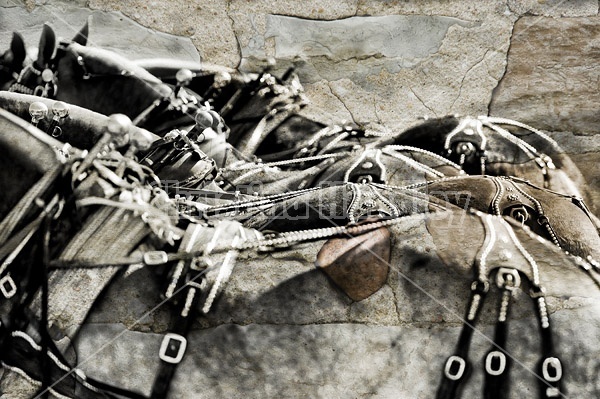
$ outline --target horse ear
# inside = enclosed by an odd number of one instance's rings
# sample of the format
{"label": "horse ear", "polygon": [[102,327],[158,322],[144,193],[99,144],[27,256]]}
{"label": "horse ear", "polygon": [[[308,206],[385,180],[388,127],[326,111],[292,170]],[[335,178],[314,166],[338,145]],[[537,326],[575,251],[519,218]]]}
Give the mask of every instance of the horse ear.
{"label": "horse ear", "polygon": [[81,45],[84,46],[88,43],[87,42],[89,31],[89,27],[87,21],[85,24],[72,40],[72,41]]}
{"label": "horse ear", "polygon": [[54,52],[56,45],[56,37],[54,32],[52,28],[48,25],[44,23],[42,34],[40,39],[39,46],[38,58],[36,63],[39,68],[44,68],[50,61]]}
{"label": "horse ear", "polygon": [[23,63],[26,57],[26,52],[24,40],[22,36],[18,33],[14,31],[11,43],[10,49],[13,55],[13,59],[12,63],[16,66],[22,66]]}

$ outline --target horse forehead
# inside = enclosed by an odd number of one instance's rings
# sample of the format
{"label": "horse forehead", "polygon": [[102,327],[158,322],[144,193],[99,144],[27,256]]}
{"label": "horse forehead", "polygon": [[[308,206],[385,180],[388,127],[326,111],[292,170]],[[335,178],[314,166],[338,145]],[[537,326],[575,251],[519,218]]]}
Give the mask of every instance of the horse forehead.
{"label": "horse forehead", "polygon": [[66,48],[67,52],[71,53],[75,58],[82,57],[87,72],[97,74],[116,74],[131,75],[150,82],[161,83],[159,79],[134,63],[114,52],[106,49],[92,47],[82,46],[77,43],[71,43]]}

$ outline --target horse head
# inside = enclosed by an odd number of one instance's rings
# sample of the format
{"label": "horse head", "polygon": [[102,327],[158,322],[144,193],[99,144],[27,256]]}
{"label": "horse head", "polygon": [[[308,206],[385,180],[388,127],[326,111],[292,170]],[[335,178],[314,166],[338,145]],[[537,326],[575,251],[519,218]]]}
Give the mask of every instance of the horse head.
{"label": "horse head", "polygon": [[23,67],[16,80],[9,86],[9,91],[45,97],[55,97],[57,89],[56,85],[57,81],[54,61],[53,56],[56,49],[56,36],[53,29],[47,24],[44,24],[39,43],[37,58],[31,63]]}
{"label": "horse head", "polygon": [[17,80],[18,76],[24,65],[26,58],[26,50],[23,37],[18,33],[14,31],[11,43],[10,48],[0,55],[0,90],[8,90],[12,83]]}
{"label": "horse head", "polygon": [[572,195],[580,196],[584,192],[585,184],[581,173],[556,142],[540,131],[524,124],[507,119],[483,116],[477,118],[469,117],[460,118],[455,116],[449,116],[441,118],[430,119],[397,135],[392,139],[387,139],[384,144],[416,146],[446,157],[460,165],[467,174],[485,174],[499,176],[516,176],[530,180],[534,184]]}
{"label": "horse head", "polygon": [[[3,154],[0,161],[0,183],[4,189],[3,199],[0,209],[0,218],[3,232],[0,236],[8,235],[12,229],[6,226],[16,223],[11,227],[16,228],[16,224],[22,221],[15,217],[10,217],[9,211],[25,214],[30,213],[33,207],[33,200],[28,193],[33,185],[41,181],[40,190],[47,188],[42,186],[51,184],[50,180],[57,176],[61,163],[58,150],[62,148],[63,144],[46,135],[23,120],[5,110],[0,107],[0,125],[3,133],[0,137],[0,148]],[[0,243],[4,242],[0,238]],[[20,207],[17,211],[13,210]],[[36,189],[32,191],[40,191]]]}
{"label": "horse head", "polygon": [[462,176],[429,182],[421,187],[434,197],[465,208],[471,207],[482,212],[511,217],[534,232],[574,255],[593,260],[600,258],[600,237],[596,228],[596,221],[580,199],[538,187],[522,179],[506,177],[483,176]]}
{"label": "horse head", "polygon": [[158,79],[143,69],[117,54],[104,49],[87,47],[75,42],[61,44],[57,52],[56,61],[58,84],[58,92],[56,98],[106,115],[121,112],[134,119],[155,101],[161,99],[172,91]]}
{"label": "horse head", "polygon": [[57,44],[55,33],[49,25],[44,25],[39,45],[38,58],[23,70],[11,90],[27,94],[32,94],[63,101],[107,115],[115,113],[124,113],[133,119],[155,101],[169,95],[172,91],[156,77],[127,59],[111,51],[87,46],[88,25],[86,24],[71,41]]}

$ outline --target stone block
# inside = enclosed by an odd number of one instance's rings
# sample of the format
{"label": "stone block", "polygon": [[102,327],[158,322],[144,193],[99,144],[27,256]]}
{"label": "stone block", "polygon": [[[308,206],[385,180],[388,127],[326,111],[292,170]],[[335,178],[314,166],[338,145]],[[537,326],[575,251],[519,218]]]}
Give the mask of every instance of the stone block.
{"label": "stone block", "polygon": [[490,114],[515,119],[544,130],[569,132],[579,135],[596,134],[600,125],[600,114],[597,107],[600,101],[600,21],[597,17],[565,18],[523,17],[516,22],[511,40],[506,73],[495,90],[490,107]]}
{"label": "stone block", "polygon": [[[3,31],[19,31],[24,37],[27,47],[37,48],[43,24],[48,23],[52,26],[59,40],[69,40],[74,37],[85,23],[89,22],[90,27],[88,45],[102,47],[116,52],[129,59],[150,58],[172,58],[193,61],[199,61],[198,52],[189,38],[175,36],[144,27],[128,18],[119,12],[111,11],[93,11],[81,5],[70,3],[53,2],[35,7],[31,12],[22,7],[4,7],[1,3],[0,21]],[[4,50],[10,46],[11,35],[1,35],[0,40],[0,49]]]}

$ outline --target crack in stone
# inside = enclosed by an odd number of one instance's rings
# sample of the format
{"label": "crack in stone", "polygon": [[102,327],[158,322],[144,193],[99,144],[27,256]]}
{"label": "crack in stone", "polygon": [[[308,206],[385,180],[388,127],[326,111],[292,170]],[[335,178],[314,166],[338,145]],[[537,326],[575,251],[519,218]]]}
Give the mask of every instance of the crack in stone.
{"label": "crack in stone", "polygon": [[505,63],[504,70],[501,77],[497,80],[497,84],[492,90],[489,102],[487,106],[487,112],[489,116],[489,114],[495,99],[498,90],[503,80],[506,76],[508,70],[509,54],[512,46],[512,42],[514,33],[514,29],[516,24],[520,18],[518,18],[513,22],[510,33],[510,36],[508,40],[508,46],[506,52],[505,59]]}
{"label": "crack in stone", "polygon": [[234,68],[239,69],[241,65],[243,57],[242,56],[242,45],[238,36],[236,33],[235,28],[235,21],[231,15],[230,16],[231,8],[231,1],[233,0],[227,0],[226,3],[226,8],[225,13],[230,21],[231,25],[231,29],[236,41],[238,57],[238,62],[236,67]]}
{"label": "crack in stone", "polygon": [[425,108],[426,108],[432,113],[434,117],[436,117],[438,116],[436,112],[423,101],[420,96],[416,94],[416,93],[411,86],[408,86],[409,89],[413,94]]}
{"label": "crack in stone", "polygon": [[458,93],[456,97],[453,101],[450,108],[451,113],[453,109],[456,102],[460,97],[461,96],[464,82],[468,74],[474,69],[485,61],[485,58],[490,51],[491,50],[487,49],[482,57],[465,72],[461,80]]}
{"label": "crack in stone", "polygon": [[374,98],[373,102],[373,106],[374,112],[376,119],[377,123],[381,125],[382,123],[382,121],[377,110],[377,106],[378,104],[376,100]]}
{"label": "crack in stone", "polygon": [[336,97],[347,111],[350,115],[352,122],[360,126],[360,125],[356,120],[353,113],[352,112],[338,94],[336,94],[331,86],[331,82],[327,81],[327,85],[332,95]]}
{"label": "crack in stone", "polygon": [[399,306],[398,305],[398,299],[396,291],[389,283],[388,285],[392,291],[392,295],[394,300],[394,310],[396,317],[397,322],[399,323],[401,322]]}

